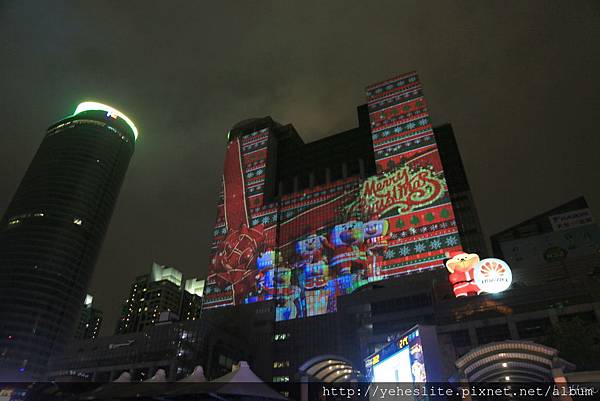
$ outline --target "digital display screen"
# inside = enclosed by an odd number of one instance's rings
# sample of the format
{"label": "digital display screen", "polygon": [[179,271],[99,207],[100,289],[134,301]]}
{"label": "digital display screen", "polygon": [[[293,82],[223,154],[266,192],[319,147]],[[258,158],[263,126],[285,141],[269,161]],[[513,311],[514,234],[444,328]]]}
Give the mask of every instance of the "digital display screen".
{"label": "digital display screen", "polygon": [[[397,339],[390,342],[377,352],[365,360],[366,376],[371,382],[388,383],[423,383],[427,381],[427,374],[422,339],[420,334],[420,330],[417,328],[404,334]],[[435,346],[430,344],[431,351]]]}
{"label": "digital display screen", "polygon": [[389,357],[384,361],[374,366],[373,371],[373,382],[390,383],[409,383],[414,381],[411,372],[411,366],[410,355],[408,347],[406,347]]}

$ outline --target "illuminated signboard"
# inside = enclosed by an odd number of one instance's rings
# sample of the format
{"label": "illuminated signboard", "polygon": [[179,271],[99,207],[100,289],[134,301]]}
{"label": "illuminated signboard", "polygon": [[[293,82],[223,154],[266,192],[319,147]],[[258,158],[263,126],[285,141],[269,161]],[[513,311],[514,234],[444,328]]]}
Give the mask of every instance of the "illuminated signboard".
{"label": "illuminated signboard", "polygon": [[499,293],[509,288],[512,281],[512,273],[510,268],[507,263],[502,260],[494,258],[488,258],[480,261],[475,268],[474,277],[475,282],[480,289],[488,293]]}
{"label": "illuminated signboard", "polygon": [[[264,188],[267,183],[267,164],[274,148],[268,144],[276,139],[269,127],[229,139],[227,149],[220,197],[218,207],[203,307],[210,308],[271,300],[275,301],[276,321],[319,315],[337,311],[337,297],[350,293],[366,284],[410,273],[443,268],[447,253],[462,250],[447,186],[436,143],[416,74],[412,73],[369,88],[368,96],[377,174],[365,179],[355,176],[285,195],[270,204],[264,201]],[[392,109],[397,111],[392,115],[381,116]]]}
{"label": "illuminated signboard", "polygon": [[365,359],[366,376],[369,381],[380,383],[422,383],[435,381],[440,379],[439,374],[440,358],[435,327],[429,326],[416,326],[389,343],[376,353]]}
{"label": "illuminated signboard", "polygon": [[446,262],[446,266],[449,272],[449,279],[453,286],[453,290],[456,297],[477,295],[483,292],[492,293],[502,292],[510,287],[512,280],[512,273],[510,268],[506,262],[495,258],[488,258],[481,260],[477,254],[468,254],[461,251],[450,253],[451,258]]}

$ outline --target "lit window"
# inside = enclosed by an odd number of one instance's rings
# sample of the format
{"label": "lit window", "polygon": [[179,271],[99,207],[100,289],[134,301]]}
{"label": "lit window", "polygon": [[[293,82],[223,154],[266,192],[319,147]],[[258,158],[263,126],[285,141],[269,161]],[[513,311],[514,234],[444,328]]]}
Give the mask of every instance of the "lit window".
{"label": "lit window", "polygon": [[73,223],[80,226],[82,225],[82,219],[77,218],[73,220]]}
{"label": "lit window", "polygon": [[290,335],[290,333],[278,333],[274,335],[274,340],[277,341],[282,341],[288,339]]}

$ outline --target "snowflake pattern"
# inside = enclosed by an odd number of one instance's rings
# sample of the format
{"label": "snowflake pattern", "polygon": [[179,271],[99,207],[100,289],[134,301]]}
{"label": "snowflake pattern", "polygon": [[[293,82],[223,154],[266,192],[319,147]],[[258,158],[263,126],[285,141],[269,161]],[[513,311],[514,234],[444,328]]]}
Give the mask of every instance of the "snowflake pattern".
{"label": "snowflake pattern", "polygon": [[430,242],[430,248],[433,249],[437,249],[441,248],[442,244],[440,240],[439,239],[435,239]]}
{"label": "snowflake pattern", "polygon": [[400,255],[402,256],[406,256],[410,254],[410,248],[407,246],[402,246],[404,247],[400,248]]}
{"label": "snowflake pattern", "polygon": [[395,255],[395,254],[394,250],[390,249],[386,251],[385,254],[386,259],[392,259]]}
{"label": "snowflake pattern", "polygon": [[458,244],[458,241],[456,237],[455,236],[451,236],[446,238],[446,244],[449,246],[453,246]]}
{"label": "snowflake pattern", "polygon": [[424,244],[420,243],[419,243],[415,245],[415,252],[419,253],[424,252],[426,248]]}

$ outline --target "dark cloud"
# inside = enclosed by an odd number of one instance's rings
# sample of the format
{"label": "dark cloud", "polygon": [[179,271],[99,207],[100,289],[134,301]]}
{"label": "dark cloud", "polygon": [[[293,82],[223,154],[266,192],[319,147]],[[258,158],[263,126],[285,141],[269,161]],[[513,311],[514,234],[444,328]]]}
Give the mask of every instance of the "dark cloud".
{"label": "dark cloud", "polygon": [[70,113],[81,99],[99,99],[123,110],[137,123],[141,133],[90,288],[107,317],[104,333],[112,332],[121,303],[134,276],[148,272],[152,261],[173,265],[189,276],[205,274],[219,178],[228,128],[247,117],[270,115],[283,123],[292,122],[307,142],[356,125],[355,107],[365,102],[364,86],[413,69],[419,70],[434,122],[453,124],[487,235],[583,193],[596,211],[600,210],[600,170],[597,166],[599,99],[599,2],[418,2],[414,1],[356,2],[339,1],[317,2],[248,1],[238,2],[143,1],[47,2],[4,2],[0,9],[0,74],[2,134],[0,138],[0,208],[4,210],[49,124]]}

